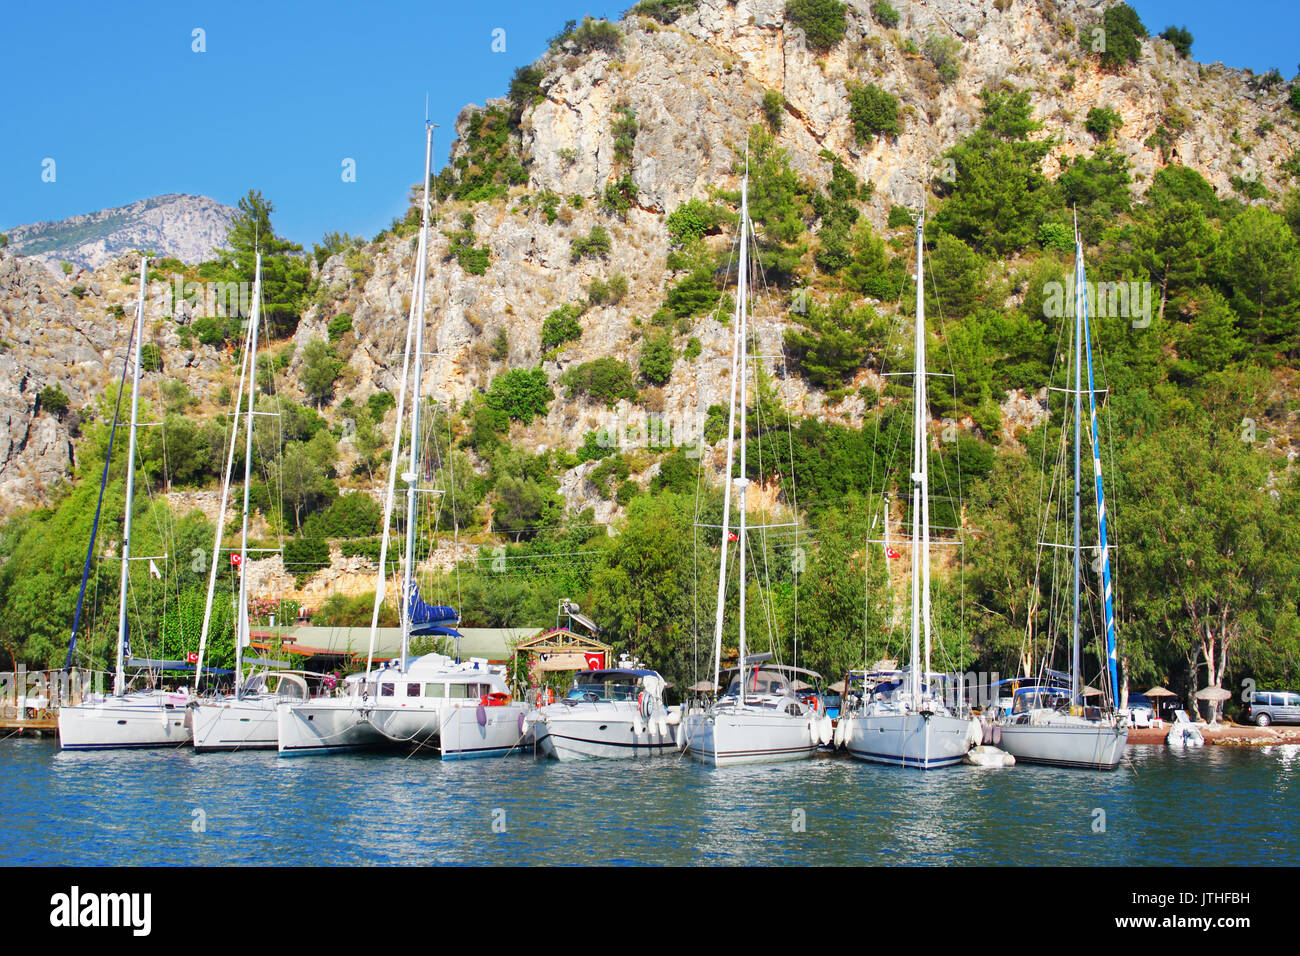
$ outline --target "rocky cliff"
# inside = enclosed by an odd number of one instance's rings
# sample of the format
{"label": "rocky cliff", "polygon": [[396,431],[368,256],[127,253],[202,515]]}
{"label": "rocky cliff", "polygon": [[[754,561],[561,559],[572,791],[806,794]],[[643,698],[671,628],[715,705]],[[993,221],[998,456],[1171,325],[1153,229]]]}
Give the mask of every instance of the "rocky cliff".
{"label": "rocky cliff", "polygon": [[[830,175],[827,150],[875,190],[865,212],[882,233],[891,205],[915,206],[941,172],[943,153],[979,123],[979,91],[999,82],[1027,92],[1052,146],[1044,167],[1054,177],[1064,158],[1093,150],[1083,119],[1091,107],[1110,107],[1123,118],[1114,143],[1132,164],[1135,194],[1171,159],[1197,170],[1225,196],[1236,178],[1260,182],[1276,196],[1290,184],[1279,165],[1294,156],[1300,137],[1283,88],[1267,88],[1248,72],[1181,59],[1166,40],[1145,39],[1135,65],[1103,73],[1079,42],[1097,23],[1106,4],[1097,0],[896,0],[900,21],[890,30],[875,23],[867,0],[850,0],[847,34],[826,55],[809,50],[803,31],[786,20],[784,0],[702,0],[670,24],[629,13],[618,51],[577,53],[560,45],[540,61],[542,99],[522,111],[515,141],[528,180],[501,200],[442,203],[429,257],[431,351],[425,390],[460,404],[507,367],[542,366],[558,395],[544,420],[513,428],[512,439],[532,448],[578,446],[585,432],[607,427],[625,436],[654,413],[685,435],[697,435],[707,407],[724,401],[731,333],[714,319],[700,319],[689,334],[701,340],[698,358],[678,357],[668,385],[613,408],[565,398],[557,380],[567,367],[606,355],[637,362],[645,323],[676,278],[664,267],[670,246],[664,217],[686,199],[738,186],[736,158],[769,90],[785,98],[778,139],[799,174],[822,185]],[[134,301],[129,262],[108,263],[90,275],[52,276],[35,262],[0,257],[0,510],[40,500],[72,461],[69,425],[34,408],[42,386],[56,382],[79,408],[119,372],[126,321],[105,311]],[[318,291],[301,319],[284,388],[294,395],[302,347],[342,312],[353,316],[336,402],[396,386],[412,282],[414,238],[392,236],[328,260],[315,273]],[[182,379],[202,399],[230,380],[230,364],[211,346],[181,347],[176,321],[151,303],[149,334],[164,352],[165,376]],[[555,351],[541,347],[541,322],[558,306],[586,299],[591,281],[622,273],[629,293],[615,305],[595,305],[581,317],[582,337]],[[854,138],[847,91],[851,82],[872,82],[900,98],[902,132],[862,145]],[[856,392],[829,407],[824,394],[793,374],[776,380],[791,412],[859,422],[864,407]],[[491,256],[484,274],[469,273],[455,260],[449,235],[466,223]],[[635,202],[622,218],[602,212],[595,201],[619,169],[629,172],[637,188]],[[958,41],[957,77],[944,83],[918,48],[933,35]],[[757,309],[764,351],[778,355],[786,301],[772,300]],[[616,509],[584,487],[585,464],[561,482],[570,507],[595,503],[600,521]],[[609,229],[609,254],[573,262],[572,243],[597,225]],[[618,107],[633,109],[638,127],[629,157],[619,157],[614,126]],[[1002,407],[1009,421],[1030,423],[1042,414],[1039,404],[1016,393]],[[1148,144],[1174,111],[1190,119],[1163,149]],[[452,160],[470,160],[469,126],[478,106],[461,116]],[[528,198],[545,191],[586,201],[562,204],[553,219]],[[883,386],[872,371],[863,369],[853,385]],[[10,252],[34,241],[15,230]],[[505,332],[505,356],[495,357],[491,345]]]}

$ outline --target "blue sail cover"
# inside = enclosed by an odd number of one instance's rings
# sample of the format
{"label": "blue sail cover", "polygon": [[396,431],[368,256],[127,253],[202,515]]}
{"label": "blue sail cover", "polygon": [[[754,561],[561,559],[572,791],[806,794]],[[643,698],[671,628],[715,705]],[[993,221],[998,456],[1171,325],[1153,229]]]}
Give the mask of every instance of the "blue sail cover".
{"label": "blue sail cover", "polygon": [[[1107,518],[1103,487],[1103,476],[1099,442],[1093,366],[1088,322],[1087,299],[1086,295],[1082,296],[1083,307],[1082,324],[1087,362],[1089,407],[1097,509],[1099,540],[1110,690],[1114,704],[1118,706],[1117,659],[1112,584],[1107,535]],[[1077,243],[1076,248],[1078,274],[1082,277],[1084,273],[1082,249]]]}
{"label": "blue sail cover", "polygon": [[418,584],[412,582],[411,589],[407,604],[407,611],[409,623],[413,626],[418,625],[431,625],[443,627],[454,627],[459,621],[459,615],[456,609],[446,606],[429,605],[421,599]]}

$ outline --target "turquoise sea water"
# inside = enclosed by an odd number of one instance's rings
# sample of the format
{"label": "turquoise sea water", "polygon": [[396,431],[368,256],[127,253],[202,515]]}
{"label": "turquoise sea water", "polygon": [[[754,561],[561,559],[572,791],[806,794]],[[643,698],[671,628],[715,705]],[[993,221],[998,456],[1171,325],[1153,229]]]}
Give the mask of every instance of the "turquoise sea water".
{"label": "turquoise sea water", "polygon": [[1118,772],[1102,773],[1021,766],[1000,770],[961,767],[925,773],[863,764],[839,757],[747,768],[709,769],[675,757],[647,761],[562,764],[523,757],[464,762],[386,755],[280,758],[274,753],[196,754],[189,750],[64,753],[49,741],[9,740],[0,745],[0,865],[669,864],[899,864],[1294,865],[1300,861],[1300,746],[1253,748],[1209,747],[1184,753],[1151,746],[1132,747]]}

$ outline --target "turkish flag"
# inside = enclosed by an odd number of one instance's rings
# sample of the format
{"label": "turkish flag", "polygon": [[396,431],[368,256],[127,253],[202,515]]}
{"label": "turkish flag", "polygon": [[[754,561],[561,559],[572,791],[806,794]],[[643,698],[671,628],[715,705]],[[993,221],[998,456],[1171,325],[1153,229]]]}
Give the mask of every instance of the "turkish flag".
{"label": "turkish flag", "polygon": [[585,653],[585,658],[588,669],[593,670],[604,668],[604,653]]}
{"label": "turkish flag", "polygon": [[886,548],[886,557],[891,560],[897,559],[902,556],[897,551],[892,548]]}
{"label": "turkish flag", "polygon": [[242,561],[241,555],[237,553],[232,553],[230,557],[231,563],[234,567],[239,567]]}
{"label": "turkish flag", "polygon": [[738,540],[738,535],[734,532],[728,531],[727,541],[733,542]]}
{"label": "turkish flag", "polygon": [[197,652],[189,652],[187,655],[187,662],[192,663],[197,663],[199,658]]}

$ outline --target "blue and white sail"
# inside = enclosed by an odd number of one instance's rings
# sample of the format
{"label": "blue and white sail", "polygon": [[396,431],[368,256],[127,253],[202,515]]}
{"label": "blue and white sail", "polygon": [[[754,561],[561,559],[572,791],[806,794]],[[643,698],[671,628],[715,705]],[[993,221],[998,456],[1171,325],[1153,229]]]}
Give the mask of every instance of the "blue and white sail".
{"label": "blue and white sail", "polygon": [[[1088,317],[1087,294],[1081,295],[1083,344],[1086,357],[1092,452],[1095,480],[1095,490],[1098,519],[1098,543],[1100,558],[1109,681],[1113,704],[1118,707],[1117,658],[1111,568],[1108,549],[1107,520],[1097,417],[1096,396]],[[1078,284],[1086,289],[1082,245],[1076,240],[1076,270]]]}

